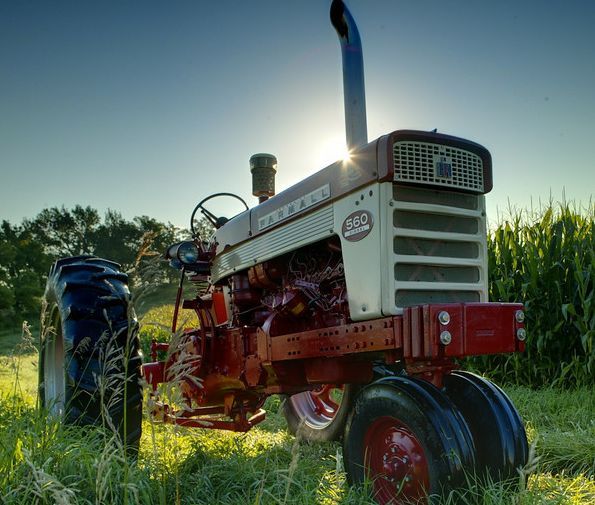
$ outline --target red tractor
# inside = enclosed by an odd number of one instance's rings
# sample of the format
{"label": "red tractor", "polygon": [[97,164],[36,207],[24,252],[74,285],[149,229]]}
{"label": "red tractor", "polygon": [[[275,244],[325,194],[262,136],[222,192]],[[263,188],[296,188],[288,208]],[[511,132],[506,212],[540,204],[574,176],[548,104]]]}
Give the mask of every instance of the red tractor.
{"label": "red tractor", "polygon": [[[181,274],[170,343],[152,343],[152,362],[141,364],[136,320],[132,311],[126,275],[112,262],[90,256],[57,260],[50,272],[46,293],[46,326],[55,328],[41,337],[40,394],[43,405],[69,423],[98,424],[108,419],[131,447],[139,444],[142,413],[142,376],[150,386],[149,414],[159,421],[190,427],[246,431],[266,418],[263,403],[273,393],[284,396],[283,410],[290,430],[306,440],[343,440],[343,458],[349,482],[355,484],[370,478],[378,503],[405,503],[461,485],[467,472],[487,473],[494,480],[514,478],[527,459],[527,442],[522,420],[504,391],[486,379],[459,369],[458,360],[467,356],[523,351],[525,336],[523,306],[488,302],[485,195],[492,188],[492,164],[489,152],[477,143],[434,132],[400,130],[367,142],[361,42],[355,22],[342,1],[333,0],[330,17],[342,46],[347,138],[350,155],[274,196],[275,157],[264,153],[250,158],[254,193],[260,204],[250,209],[238,196],[220,192],[204,199],[194,209],[190,223],[195,239],[171,245],[165,256]],[[207,206],[216,197],[240,199],[247,209],[229,220],[215,215]],[[177,404],[164,404],[157,395],[161,383],[173,383],[180,396]],[[177,331],[178,310],[192,310],[200,321],[196,327]],[[195,219],[199,210],[217,229],[211,238],[198,236]],[[200,287],[184,298],[184,281]]]}

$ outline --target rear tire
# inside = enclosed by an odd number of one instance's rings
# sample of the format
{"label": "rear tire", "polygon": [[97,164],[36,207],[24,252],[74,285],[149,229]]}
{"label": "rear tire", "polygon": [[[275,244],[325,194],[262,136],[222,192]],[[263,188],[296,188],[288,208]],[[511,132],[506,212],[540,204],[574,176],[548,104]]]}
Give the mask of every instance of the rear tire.
{"label": "rear tire", "polygon": [[45,310],[43,316],[40,343],[39,392],[41,404],[50,414],[60,418],[67,424],[102,426],[117,432],[125,445],[133,450],[138,447],[141,434],[142,410],[142,389],[139,381],[141,361],[139,350],[138,324],[133,312],[129,309],[130,295],[127,284],[128,278],[115,263],[88,255],[58,260],[50,269],[45,294]]}
{"label": "rear tire", "polygon": [[286,419],[289,432],[305,440],[315,442],[335,441],[342,437],[346,421],[351,409],[355,397],[359,389],[357,385],[348,384],[343,386],[329,385],[323,385],[312,391],[307,391],[286,397],[283,406],[283,413]]}
{"label": "rear tire", "polygon": [[429,383],[418,379],[406,377],[389,377],[377,381],[364,388],[358,396],[353,410],[347,422],[343,444],[344,462],[349,484],[361,484],[367,479],[371,479],[375,498],[381,504],[403,504],[425,502],[427,496],[433,497],[465,483],[465,473],[474,468],[474,450],[472,437],[466,424],[455,407],[442,392]]}

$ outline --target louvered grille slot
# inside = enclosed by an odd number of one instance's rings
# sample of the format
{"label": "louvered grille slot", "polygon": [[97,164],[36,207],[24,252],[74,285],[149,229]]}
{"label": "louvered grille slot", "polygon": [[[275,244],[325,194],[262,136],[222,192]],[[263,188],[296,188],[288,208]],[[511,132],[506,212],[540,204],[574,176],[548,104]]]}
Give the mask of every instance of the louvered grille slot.
{"label": "louvered grille slot", "polygon": [[480,292],[473,291],[453,290],[449,291],[441,290],[397,290],[395,296],[397,307],[404,307],[421,304],[446,303],[480,302]]}
{"label": "louvered grille slot", "polygon": [[425,239],[408,237],[400,237],[398,236],[394,238],[394,254],[424,256],[450,257],[459,258],[470,258],[474,259],[479,257],[479,247],[477,243]]}
{"label": "louvered grille slot", "polygon": [[467,267],[449,266],[435,265],[425,265],[395,264],[395,280],[400,281],[432,282],[467,283],[473,283],[478,282],[480,277],[478,267]]}
{"label": "louvered grille slot", "polygon": [[454,147],[431,143],[412,141],[398,141],[393,145],[394,167],[394,181],[436,185],[484,193],[483,166],[481,158],[474,153]]}
{"label": "louvered grille slot", "polygon": [[471,210],[476,210],[478,207],[478,196],[459,192],[447,191],[442,189],[438,190],[434,189],[406,186],[398,184],[393,184],[393,198],[403,202],[422,203],[447,206]]}
{"label": "louvered grille slot", "polygon": [[405,307],[417,304],[475,302],[487,299],[485,241],[485,219],[483,211],[483,196],[456,192],[393,184],[393,245],[394,260],[393,269],[396,307]]}
{"label": "louvered grille slot", "polygon": [[478,231],[478,221],[476,218],[460,216],[455,216],[411,211],[395,210],[393,218],[395,228],[415,229],[419,230],[434,231],[468,234],[476,234]]}

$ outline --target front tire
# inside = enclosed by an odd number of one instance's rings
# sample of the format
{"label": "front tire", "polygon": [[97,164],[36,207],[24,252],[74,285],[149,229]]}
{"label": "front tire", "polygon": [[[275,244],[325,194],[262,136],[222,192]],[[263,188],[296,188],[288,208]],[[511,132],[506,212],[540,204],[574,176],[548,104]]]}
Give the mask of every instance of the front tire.
{"label": "front tire", "polygon": [[118,433],[124,444],[131,449],[137,448],[141,433],[142,411],[142,389],[139,381],[141,361],[139,350],[138,325],[133,312],[129,309],[130,299],[126,274],[122,273],[116,263],[89,256],[83,256],[59,260],[51,268],[45,292],[45,309],[42,319],[40,346],[39,394],[41,404],[50,414],[60,418],[67,424],[102,426]]}
{"label": "front tire", "polygon": [[495,482],[518,479],[520,475],[518,470],[526,464],[528,457],[528,445],[525,430],[520,416],[508,396],[496,385],[484,378],[472,373],[463,371],[454,371],[444,377],[445,392],[461,412],[471,431],[476,446],[478,470],[482,476],[487,475],[491,481]]}
{"label": "front tire", "polygon": [[456,408],[441,391],[425,381],[407,377],[388,377],[379,380],[364,388],[358,396],[353,410],[347,422],[343,446],[345,468],[350,484],[360,484],[368,479],[372,481],[375,499],[381,504],[427,503],[426,496],[430,499],[464,483],[465,473],[474,468],[474,450],[472,437],[466,424]]}

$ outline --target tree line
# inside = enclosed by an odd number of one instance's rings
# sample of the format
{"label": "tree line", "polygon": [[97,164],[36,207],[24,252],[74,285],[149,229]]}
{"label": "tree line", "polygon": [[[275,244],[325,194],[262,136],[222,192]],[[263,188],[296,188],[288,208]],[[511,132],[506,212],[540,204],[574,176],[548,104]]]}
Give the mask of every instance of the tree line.
{"label": "tree line", "polygon": [[[92,255],[106,258],[120,263],[125,271],[133,267],[139,256],[139,252],[149,249],[161,253],[171,244],[188,236],[189,232],[177,228],[170,223],[164,223],[145,215],[126,220],[118,211],[108,210],[103,217],[97,210],[89,206],[77,205],[73,208],[53,207],[44,209],[35,218],[23,220],[21,224],[13,224],[3,219],[0,228],[0,326],[13,326],[24,319],[35,320],[38,316],[49,268],[56,259],[69,256]],[[173,269],[164,269],[164,281],[170,274],[175,276]],[[201,227],[208,226],[205,222],[200,222]]]}

